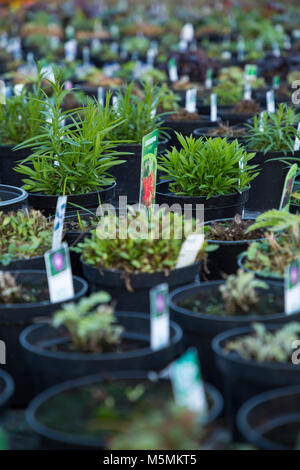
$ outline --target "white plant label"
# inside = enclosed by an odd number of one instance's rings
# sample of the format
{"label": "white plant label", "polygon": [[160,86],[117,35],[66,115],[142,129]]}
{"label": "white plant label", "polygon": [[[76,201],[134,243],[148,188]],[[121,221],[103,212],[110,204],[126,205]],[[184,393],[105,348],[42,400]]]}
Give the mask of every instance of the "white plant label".
{"label": "white plant label", "polygon": [[191,233],[186,239],[183,243],[180,250],[177,262],[176,269],[185,267],[190,265],[194,263],[196,259],[198,254],[204,243],[204,233]]}
{"label": "white plant label", "polygon": [[15,85],[14,86],[14,94],[17,96],[21,96],[24,86],[24,84],[17,84]]}
{"label": "white plant label", "polygon": [[0,80],[0,104],[6,105],[6,86],[4,81],[2,80]]}
{"label": "white plant label", "polygon": [[269,90],[266,94],[267,111],[270,113],[275,113],[275,101],[274,90]]}
{"label": "white plant label", "polygon": [[300,311],[300,259],[298,259],[285,268],[285,293],[284,297],[285,303],[285,314],[289,315]]}
{"label": "white plant label", "polygon": [[251,100],[252,96],[252,88],[251,81],[249,80],[247,80],[245,84],[244,91],[244,100]]}
{"label": "white plant label", "polygon": [[67,196],[59,196],[57,202],[55,217],[53,233],[52,244],[52,249],[55,250],[61,247],[62,243],[62,239],[64,222],[66,208],[67,202]]}
{"label": "white plant label", "polygon": [[206,74],[205,87],[207,89],[211,89],[213,85],[213,71],[212,69],[208,69]]}
{"label": "white plant label", "polygon": [[151,323],[151,348],[154,350],[158,350],[165,347],[169,345],[170,341],[170,332],[169,309],[168,301],[169,297],[169,291],[168,284],[164,283],[155,287],[150,290],[150,301]]}
{"label": "white plant label", "polygon": [[98,87],[97,91],[97,95],[98,101],[101,105],[102,106],[104,106],[104,88],[102,87]]}
{"label": "white plant label", "polygon": [[299,135],[300,137],[300,121],[298,124],[297,131],[298,136],[297,136],[295,137],[294,150],[295,151],[299,151],[300,147],[300,138],[298,137]]}
{"label": "white plant label", "polygon": [[180,36],[181,40],[188,42],[192,42],[194,37],[194,28],[192,24],[190,23],[186,23],[183,27],[181,31]]}
{"label": "white plant label", "polygon": [[239,61],[243,61],[245,56],[245,43],[244,38],[241,37],[238,41],[237,46],[237,58]]}
{"label": "white plant label", "polygon": [[169,74],[169,78],[172,83],[173,81],[173,83],[178,81],[178,73],[177,66],[176,62],[174,58],[171,58],[169,61],[168,66]]}
{"label": "white plant label", "polygon": [[74,39],[72,39],[66,42],[64,47],[65,49],[65,55],[66,61],[71,62],[75,60],[77,55],[77,41]]}
{"label": "white plant label", "polygon": [[197,96],[197,89],[195,88],[193,89],[188,89],[186,92],[186,101],[185,105],[186,111],[188,111],[190,113],[194,113],[196,112]]}
{"label": "white plant label", "polygon": [[273,43],[272,47],[273,55],[276,57],[280,57],[281,54],[279,46],[277,42],[276,42],[274,43]]}
{"label": "white plant label", "polygon": [[216,122],[217,120],[217,95],[214,93],[210,95],[210,118],[212,122]]}
{"label": "white plant label", "polygon": [[68,245],[64,242],[59,249],[47,251],[44,256],[45,260],[48,283],[50,298],[51,303],[65,301],[71,299],[74,295],[73,279],[70,261]]}
{"label": "white plant label", "polygon": [[252,81],[256,80],[257,76],[257,65],[255,64],[246,64],[245,67],[244,72],[245,80],[248,81],[248,80]]}
{"label": "white plant label", "polygon": [[208,407],[199,361],[196,349],[190,348],[177,360],[170,365],[170,375],[174,397],[177,404],[180,406],[188,408],[190,411],[204,415],[207,413]]}
{"label": "white plant label", "polygon": [[264,132],[264,112],[263,110],[260,114],[260,121],[259,130],[260,132]]}

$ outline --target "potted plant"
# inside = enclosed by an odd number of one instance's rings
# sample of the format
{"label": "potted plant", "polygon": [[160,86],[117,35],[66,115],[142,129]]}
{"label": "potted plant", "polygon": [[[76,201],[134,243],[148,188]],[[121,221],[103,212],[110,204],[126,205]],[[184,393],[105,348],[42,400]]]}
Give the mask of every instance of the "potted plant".
{"label": "potted plant", "polygon": [[147,210],[140,210],[136,212],[130,207],[127,216],[119,217],[112,213],[105,215],[96,229],[91,232],[91,238],[86,237],[83,242],[78,244],[73,250],[80,253],[84,276],[89,282],[90,286],[93,291],[103,288],[110,293],[112,297],[117,303],[118,310],[135,311],[146,313],[150,312],[149,299],[149,289],[161,283],[167,283],[172,288],[194,281],[199,271],[199,261],[205,258],[205,243],[199,252],[195,263],[181,268],[176,268],[179,253],[184,240],[195,227],[195,221],[185,222],[184,217],[172,212],[168,214],[162,209],[150,212],[150,218]]}
{"label": "potted plant", "polygon": [[216,362],[224,381],[226,392],[226,400],[232,424],[234,423],[237,411],[245,401],[262,392],[290,385],[300,385],[299,366],[292,363],[291,358],[293,351],[293,344],[299,340],[300,324],[295,322],[290,322],[283,326],[269,326],[258,323],[254,323],[251,327],[234,329],[220,334],[213,341],[212,346],[215,354]]}
{"label": "potted plant", "polygon": [[211,280],[215,279],[219,279],[225,274],[231,274],[235,273],[238,267],[237,262],[237,257],[248,248],[249,242],[264,238],[264,229],[262,228],[247,233],[247,229],[255,222],[255,218],[243,218],[237,213],[233,218],[227,219],[221,219],[207,222],[204,228],[207,242],[210,246],[219,247],[211,252],[207,264],[205,273],[205,277]]}
{"label": "potted plant", "polygon": [[[196,204],[204,204],[204,217],[206,221],[216,219],[233,217],[237,213],[241,214],[248,196],[250,182],[257,176],[256,166],[248,163],[253,159],[255,154],[249,153],[235,141],[229,143],[226,139],[216,138],[202,138],[196,139],[191,136],[187,137],[177,134],[181,146],[179,150],[174,147],[164,155],[159,157],[159,169],[163,172],[162,181],[157,184],[157,201],[160,205],[165,203],[171,206],[174,202],[183,207],[186,204],[191,204],[195,215]],[[243,164],[243,169],[239,168]]]}
{"label": "potted plant", "polygon": [[243,125],[244,124],[238,125],[230,125],[228,120],[225,122],[219,122],[216,126],[214,122],[210,127],[203,127],[195,129],[193,132],[194,138],[198,138],[202,136],[213,137],[220,137],[225,138],[230,141],[237,139],[242,142],[247,130]]}
{"label": "potted plant", "polygon": [[27,192],[21,188],[13,186],[0,184],[0,210],[3,214],[11,211],[15,211],[27,208],[27,204],[28,196]]}
{"label": "potted plant", "polygon": [[247,129],[247,133],[244,139],[246,148],[250,151],[255,151],[256,153],[253,163],[259,165],[260,173],[254,182],[251,188],[247,208],[251,210],[263,212],[269,209],[278,208],[285,177],[288,170],[288,163],[292,161],[299,161],[300,153],[294,151],[294,144],[296,136],[300,137],[297,132],[297,126],[300,119],[299,114],[292,108],[281,102],[276,113],[264,113],[262,122],[260,114],[255,116],[252,124],[246,124]]}
{"label": "potted plant", "polygon": [[10,375],[5,372],[4,370],[0,370],[0,416],[2,417],[5,411],[8,407],[12,396],[14,392],[14,384],[13,380]]}
{"label": "potted plant", "polygon": [[270,390],[262,393],[253,397],[244,403],[237,414],[237,425],[240,434],[245,441],[255,445],[256,449],[267,450],[299,450],[299,433],[300,429],[299,416],[299,404],[300,385],[293,385]]}
{"label": "potted plant", "polygon": [[[212,281],[200,284],[192,284],[176,290],[171,293],[170,298],[171,318],[183,328],[185,346],[193,346],[197,348],[205,379],[214,384],[219,388],[223,388],[219,373],[216,368],[211,346],[212,339],[218,334],[225,331],[243,326],[248,326],[254,321],[268,324],[272,323],[286,323],[292,318],[284,314],[283,284],[278,282],[258,280],[252,273],[246,273],[239,270],[236,275],[231,275],[222,281]],[[291,317],[296,320],[300,317],[298,312]]]}
{"label": "potted plant", "polygon": [[[109,122],[109,126],[104,128],[103,123],[98,116],[98,105],[90,99],[86,107],[71,112],[62,111],[61,107],[68,90],[64,90],[64,85],[62,81],[62,69],[54,69],[55,80],[49,82],[53,91],[53,95],[51,99],[44,93],[44,101],[46,110],[49,114],[49,120],[42,125],[43,133],[18,145],[16,149],[32,148],[31,153],[22,163],[17,165],[15,170],[26,175],[24,188],[29,192],[29,202],[34,208],[42,210],[47,215],[55,213],[58,195],[68,195],[68,210],[74,209],[74,205],[79,205],[85,208],[97,207],[100,202],[109,202],[113,197],[116,183],[113,177],[109,172],[112,167],[124,162],[117,159],[117,154],[115,150],[116,143],[108,139],[108,133],[121,122],[119,118]],[[66,122],[68,117],[72,123]]]}
{"label": "potted plant", "polygon": [[300,217],[298,214],[294,214],[284,211],[272,210],[258,216],[255,223],[247,230],[251,231],[263,228],[267,229],[264,240],[252,242],[245,253],[239,256],[238,263],[243,269],[254,272],[256,276],[276,280],[283,280],[286,266],[299,258],[299,238],[298,233],[299,229]]}
{"label": "potted plant", "polygon": [[60,311],[55,312],[50,324],[41,324],[30,326],[23,331],[20,337],[20,342],[24,350],[27,363],[36,378],[36,393],[66,380],[98,373],[127,370],[161,370],[165,367],[182,352],[181,344],[182,336],[181,329],[171,321],[171,338],[170,345],[155,351],[150,348],[150,319],[148,315],[136,314],[115,311],[110,295],[101,291],[86,298],[82,298],[78,304],[72,303],[65,304]]}
{"label": "potted plant", "polygon": [[[6,364],[0,367],[11,374],[16,384],[16,390],[13,400],[14,404],[25,404],[32,397],[33,389],[33,378],[29,369],[25,364],[23,351],[19,341],[19,336],[22,330],[33,322],[35,318],[47,317],[51,316],[53,312],[61,308],[62,302],[57,302],[51,303],[49,297],[47,277],[45,271],[16,271],[2,272],[0,279],[0,297],[1,301],[0,310],[0,317],[1,339],[7,346],[7,353]],[[83,279],[73,276],[74,288],[74,296],[71,300],[76,301],[81,297],[86,294],[88,287],[87,283]]]}
{"label": "potted plant", "polygon": [[[54,387],[41,393],[30,404],[27,410],[26,416],[29,426],[42,437],[43,443],[46,447],[65,449],[102,449],[109,448],[112,438],[116,437],[126,429],[141,416],[151,412],[156,414],[158,410],[163,410],[172,399],[172,389],[169,379],[158,379],[145,372],[125,371],[80,378]],[[211,422],[220,414],[222,407],[222,400],[219,393],[211,386],[206,384],[206,394],[209,405],[209,410],[204,422]]]}

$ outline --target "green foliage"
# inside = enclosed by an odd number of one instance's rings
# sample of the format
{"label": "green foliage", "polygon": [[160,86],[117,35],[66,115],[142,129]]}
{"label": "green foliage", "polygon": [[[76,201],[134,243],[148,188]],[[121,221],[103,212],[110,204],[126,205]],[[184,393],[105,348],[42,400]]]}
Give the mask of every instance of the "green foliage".
{"label": "green foliage", "polygon": [[257,323],[253,324],[254,333],[252,334],[241,337],[226,343],[224,350],[226,352],[236,352],[245,360],[254,360],[260,363],[267,362],[285,363],[289,362],[293,351],[292,346],[294,341],[298,341],[300,332],[300,323],[290,323],[275,331],[268,331],[265,325]]}
{"label": "green foliage", "polygon": [[258,279],[256,279],[254,274],[250,272],[246,272],[240,269],[238,270],[237,275],[232,275],[228,276],[225,283],[220,286],[220,290],[225,306],[227,315],[230,316],[238,314],[241,312],[248,313],[253,306],[259,301],[259,297],[257,289],[268,289],[268,285],[264,282]]}
{"label": "green foliage", "polygon": [[[239,84],[234,81],[228,80],[224,80],[219,83],[212,89],[212,93],[216,93],[218,102],[218,105],[223,106],[230,106],[236,104],[243,99],[243,88],[242,84]],[[209,96],[205,99],[205,103],[209,104],[210,98]]]}
{"label": "green foliage", "polygon": [[7,265],[12,261],[18,259],[27,259],[43,255],[45,251],[51,248],[52,242],[53,222],[48,221],[40,212],[33,210],[23,212],[22,209],[15,213],[13,212],[6,214],[0,211],[0,261],[3,265]]}
{"label": "green foliage", "polygon": [[[43,133],[20,144],[17,148],[31,148],[32,152],[29,157],[16,167],[17,171],[30,177],[23,180],[25,184],[24,188],[31,192],[37,192],[48,195],[73,194],[87,193],[100,190],[105,186],[111,185],[114,180],[108,173],[110,168],[123,162],[117,159],[114,149],[116,143],[108,140],[108,136],[121,121],[118,117],[109,121],[109,126],[105,127],[108,122],[102,123],[98,115],[99,105],[90,99],[86,107],[76,109],[72,111],[62,111],[62,105],[69,91],[64,89],[64,84],[62,80],[62,69],[54,69],[55,80],[50,82],[54,97],[50,98],[44,92],[44,101],[46,108],[43,114],[50,122],[44,122],[42,126]],[[70,125],[67,120],[71,120]]]}
{"label": "green foliage", "polygon": [[[128,273],[168,271],[175,269],[180,249],[184,240],[195,227],[195,221],[191,219],[189,224],[179,215],[174,213],[166,214],[162,208],[156,212],[151,212],[149,218],[146,210],[135,211],[129,207],[127,219],[115,215],[111,213],[103,217],[96,230],[91,232],[91,237],[87,238],[73,249],[77,252],[82,253],[83,260],[87,263],[99,268],[118,270]],[[204,246],[198,254],[198,259],[204,256]]]}
{"label": "green foliage", "polygon": [[280,151],[285,155],[287,152],[294,153],[294,144],[296,136],[300,137],[295,127],[298,123],[300,119],[300,115],[296,113],[294,109],[290,107],[285,103],[280,103],[276,113],[264,113],[263,120],[263,131],[260,130],[261,120],[260,115],[255,115],[253,124],[246,124],[248,130],[245,136],[245,140],[248,148],[255,150],[263,151],[265,153],[273,151]]}
{"label": "green foliage", "polygon": [[275,232],[283,232],[281,231],[289,232],[295,239],[299,239],[300,215],[274,209],[261,214],[256,218],[256,222],[247,229],[247,233],[260,228],[266,228],[270,231]]}
{"label": "green foliage", "polygon": [[[256,166],[247,164],[255,155],[254,153],[247,153],[244,148],[240,146],[236,140],[229,144],[226,139],[219,138],[202,138],[196,139],[191,136],[186,138],[180,134],[176,134],[181,146],[180,151],[173,147],[171,151],[167,151],[166,155],[159,158],[160,163],[159,168],[165,173],[164,180],[171,180],[169,187],[170,191],[178,195],[193,196],[206,196],[208,200],[209,197],[239,192],[248,187],[250,183],[257,175]],[[244,170],[242,172],[239,165],[242,160],[244,163]]]}
{"label": "green foliage", "polygon": [[164,83],[164,84],[161,85],[160,91],[161,97],[160,108],[161,108],[163,112],[173,112],[178,111],[179,107],[179,105],[180,97],[173,92],[168,86],[168,85]]}
{"label": "green foliage", "polygon": [[0,145],[15,145],[22,142],[27,139],[37,136],[41,131],[41,122],[43,118],[43,111],[45,107],[42,101],[40,101],[42,96],[41,86],[43,78],[40,67],[39,70],[37,83],[33,85],[32,91],[29,91],[25,86],[19,96],[15,95],[6,99],[6,105],[0,105]]}
{"label": "green foliage", "polygon": [[63,326],[66,328],[71,338],[72,344],[75,350],[93,353],[104,353],[120,343],[123,328],[115,324],[114,308],[109,303],[111,299],[108,293],[103,292],[99,292],[87,298],[83,298],[77,304],[73,303],[68,303],[63,306],[61,310],[55,313],[51,324],[56,328]]}
{"label": "green foliage", "polygon": [[[146,81],[141,84],[142,88],[141,92],[135,90],[136,84],[133,82],[123,89],[117,92],[117,106],[111,109],[116,120],[117,118],[122,122],[119,126],[114,128],[107,136],[112,140],[126,140],[141,144],[143,137],[161,126],[162,122],[159,114],[154,114],[154,110],[158,107],[162,99],[159,88]],[[160,135],[164,134],[161,129]]]}

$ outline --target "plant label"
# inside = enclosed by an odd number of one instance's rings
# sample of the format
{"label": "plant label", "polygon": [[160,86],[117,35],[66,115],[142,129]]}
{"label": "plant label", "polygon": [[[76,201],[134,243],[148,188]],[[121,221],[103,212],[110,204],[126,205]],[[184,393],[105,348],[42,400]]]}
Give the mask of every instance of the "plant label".
{"label": "plant label", "polygon": [[104,88],[100,86],[99,86],[97,90],[97,95],[98,101],[102,107],[103,105],[104,107]]}
{"label": "plant label", "polygon": [[300,121],[298,124],[297,130],[297,134],[295,138],[294,149],[294,151],[299,151],[300,147]]}
{"label": "plant label", "polygon": [[169,345],[170,339],[169,309],[169,303],[168,305],[169,295],[169,291],[168,284],[164,283],[155,287],[150,290],[150,301],[151,323],[151,348],[154,350],[158,350]]}
{"label": "plant label", "polygon": [[187,408],[193,412],[205,415],[207,412],[208,408],[201,371],[197,352],[195,348],[190,348],[178,359],[170,365],[170,375],[174,397],[177,404]]}
{"label": "plant label", "polygon": [[285,314],[289,315],[300,311],[300,259],[298,259],[290,264],[290,265],[286,267],[285,272],[285,282],[284,280],[285,288],[285,293],[284,297],[285,305]]}
{"label": "plant label", "polygon": [[211,68],[207,70],[205,84],[205,88],[207,89],[211,89],[213,85],[213,68],[212,70]]}
{"label": "plant label", "polygon": [[260,119],[259,130],[260,132],[264,132],[264,112],[263,110],[260,114]]}
{"label": "plant label", "polygon": [[268,113],[275,113],[275,101],[274,90],[270,90],[266,93],[266,97],[267,109]]}
{"label": "plant label", "polygon": [[273,89],[279,89],[280,83],[280,77],[277,75],[273,77],[273,79],[272,83]]}
{"label": "plant label", "polygon": [[294,182],[297,174],[298,168],[297,164],[293,164],[295,165],[292,165],[286,176],[283,189],[280,203],[279,210],[282,210],[289,211],[290,204],[291,194],[293,190]]}
{"label": "plant label", "polygon": [[247,81],[252,81],[256,80],[257,76],[257,65],[255,64],[246,64],[245,66],[244,73],[246,82]]}
{"label": "plant label", "polygon": [[280,57],[281,54],[279,46],[277,42],[274,42],[272,45],[273,56],[274,55],[276,57]]}
{"label": "plant label", "polygon": [[68,245],[64,242],[59,249],[46,251],[44,256],[45,260],[48,283],[50,298],[51,303],[65,301],[71,299],[74,295],[73,279],[70,261]]}
{"label": "plant label", "polygon": [[193,41],[194,35],[194,28],[192,24],[193,23],[186,23],[183,27],[181,31],[180,36],[181,40],[188,42],[188,43]]}
{"label": "plant label", "polygon": [[67,80],[65,83],[65,90],[72,90],[73,86],[73,84],[71,80]]}
{"label": "plant label", "polygon": [[14,88],[14,94],[17,96],[21,96],[24,86],[24,84],[15,84],[13,90]]}
{"label": "plant label", "polygon": [[64,46],[65,50],[65,58],[67,62],[70,62],[75,61],[77,54],[77,40],[73,39],[70,39],[70,40],[66,42]]}
{"label": "plant label", "polygon": [[243,61],[245,56],[245,42],[243,37],[240,37],[237,44],[237,58],[239,61]]}
{"label": "plant label", "polygon": [[176,266],[176,269],[185,267],[190,265],[194,263],[196,259],[198,254],[204,243],[204,233],[191,233],[186,239],[183,243],[180,250]]}
{"label": "plant label", "polygon": [[140,190],[139,203],[144,205],[148,208],[155,203],[156,184],[157,174],[157,162],[158,140],[158,130],[156,130],[143,137],[142,146],[142,156],[141,169],[140,186]]}
{"label": "plant label", "polygon": [[178,73],[177,66],[176,62],[174,58],[171,58],[168,63],[169,77],[170,81],[173,82],[173,83],[178,81]]}
{"label": "plant label", "polygon": [[2,80],[0,80],[0,104],[6,105],[6,89],[5,82]]}
{"label": "plant label", "polygon": [[244,91],[244,100],[251,100],[252,96],[252,85],[250,80],[247,80],[245,84]]}
{"label": "plant label", "polygon": [[67,202],[67,196],[61,196],[59,197],[58,197],[56,209],[54,225],[52,243],[52,249],[55,250],[60,248],[62,243],[62,239],[65,213]]}
{"label": "plant label", "polygon": [[154,61],[156,56],[156,49],[152,48],[149,48],[147,52],[147,64],[151,65],[152,66],[154,65]]}
{"label": "plant label", "polygon": [[217,95],[214,93],[210,95],[210,118],[212,122],[216,122],[217,120]]}
{"label": "plant label", "polygon": [[188,89],[186,92],[186,102],[185,106],[186,110],[190,113],[194,113],[196,112],[197,96],[197,89],[195,88],[193,89]]}

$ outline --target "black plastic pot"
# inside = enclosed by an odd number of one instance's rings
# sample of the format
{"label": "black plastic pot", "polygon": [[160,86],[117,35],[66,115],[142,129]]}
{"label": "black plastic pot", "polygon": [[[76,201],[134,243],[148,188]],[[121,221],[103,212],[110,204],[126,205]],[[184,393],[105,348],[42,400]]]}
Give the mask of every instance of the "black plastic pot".
{"label": "black plastic pot", "polygon": [[200,138],[198,137],[204,136],[208,138],[213,137],[211,138],[219,137],[226,138],[228,142],[230,142],[234,140],[238,140],[240,144],[241,143],[243,142],[243,136],[229,137],[225,135],[223,136],[212,136],[207,133],[210,131],[211,127],[202,127],[194,130],[193,134],[195,138]]}
{"label": "black plastic pot", "polygon": [[[142,144],[125,144],[117,147],[115,150],[121,152],[125,152],[125,155],[120,155],[120,159],[126,161],[123,164],[112,167],[110,172],[115,178],[117,182],[117,188],[115,196],[115,200],[117,203],[120,196],[127,196],[127,204],[134,204],[139,202],[141,168],[142,148]],[[164,152],[169,143],[169,139],[162,139],[158,145],[158,155]]]}
{"label": "black plastic pot", "polygon": [[[99,206],[99,203],[109,203],[113,201],[116,187],[116,183],[109,187],[104,188],[100,191],[85,194],[69,195],[67,203],[67,212],[73,211],[77,208],[91,209]],[[42,211],[45,216],[50,216],[55,214],[58,196],[54,195],[44,195],[37,193],[28,193],[28,201],[29,205],[38,210]]]}
{"label": "black plastic pot", "polygon": [[3,271],[8,271],[15,270],[13,271],[35,270],[42,270],[44,271],[46,269],[44,256],[37,256],[39,257],[35,257],[26,259],[21,259],[13,261],[10,262],[9,265],[4,265],[0,262],[0,270]]}
{"label": "black plastic pot", "polygon": [[228,121],[230,125],[234,125],[247,122],[247,121],[253,117],[256,113],[237,113],[233,111],[233,108],[229,107],[229,109],[219,110],[218,113],[223,121]]}
{"label": "black plastic pot", "polygon": [[13,151],[13,147],[9,146],[0,146],[0,176],[2,184],[9,185],[19,187],[23,186],[22,178],[23,179],[29,176],[16,172],[14,168],[18,163],[26,158],[32,153],[31,149],[25,149]]}
{"label": "black plastic pot", "polygon": [[97,291],[101,289],[110,293],[112,297],[117,303],[117,310],[122,311],[149,313],[150,311],[149,293],[150,289],[162,283],[167,283],[170,289],[178,287],[193,282],[199,273],[200,263],[193,263],[192,265],[174,270],[167,277],[163,272],[131,274],[127,276],[133,291],[131,292],[127,290],[126,285],[125,273],[123,271],[100,269],[86,263],[81,259],[84,277],[88,280],[91,291]]}
{"label": "black plastic pot", "polygon": [[294,214],[299,213],[300,211],[300,205],[291,203],[290,206],[290,212]]}
{"label": "black plastic pot", "polygon": [[10,375],[3,370],[0,369],[0,419],[7,408],[10,402],[12,396],[14,392],[14,382]]}
{"label": "black plastic pot", "polygon": [[204,205],[204,221],[233,217],[237,214],[242,214],[246,202],[248,198],[249,188],[244,190],[240,193],[233,193],[221,196],[215,196],[208,199],[202,196],[182,196],[169,192],[169,181],[157,183],[156,196],[156,201],[158,205],[166,204],[170,207],[174,204],[179,204],[183,213],[184,209],[184,205],[191,205],[192,209],[187,208],[187,216],[197,218],[197,205]]}
{"label": "black plastic pot", "polygon": [[[221,279],[223,274],[231,274],[236,273],[238,266],[237,260],[239,255],[247,249],[250,242],[259,240],[261,239],[251,240],[233,241],[209,240],[209,233],[206,237],[207,242],[212,245],[218,246],[218,249],[209,253],[207,262],[207,266],[209,273],[205,273],[206,278],[210,280]],[[231,223],[232,218],[228,219],[221,219],[213,221],[209,221],[206,225],[211,225],[214,223]],[[255,218],[247,217],[246,220],[251,220],[255,221]]]}
{"label": "black plastic pot", "polygon": [[[296,152],[294,155],[290,154],[284,156],[282,152],[272,152],[265,154],[263,152],[257,151],[255,156],[251,161],[251,165],[258,165],[258,169],[260,169],[260,173],[251,183],[251,187],[248,201],[246,204],[246,209],[250,211],[256,211],[263,212],[273,208],[278,209],[279,207],[285,178],[289,168],[287,162],[277,161],[270,161],[270,159],[277,158],[282,158],[286,159],[290,158],[299,157],[299,164],[300,162],[300,152]],[[247,149],[249,152],[253,150]]]}
{"label": "black plastic pot", "polygon": [[[217,335],[225,331],[244,326],[248,326],[255,321],[266,324],[275,323],[282,324],[292,320],[296,321],[300,319],[300,313],[288,316],[281,311],[275,314],[262,316],[256,315],[226,317],[197,313],[177,305],[178,303],[190,298],[196,298],[201,292],[213,299],[216,297],[216,293],[220,286],[225,281],[213,281],[205,283],[193,284],[189,285],[171,292],[170,297],[170,305],[171,317],[175,322],[181,326],[184,336],[184,343],[186,347],[193,346],[197,348],[204,378],[221,390],[223,386],[220,374],[215,365],[215,361],[211,345],[212,339]],[[283,283],[268,282],[270,291],[279,296],[283,297]]]}
{"label": "black plastic pot", "polygon": [[116,312],[116,323],[124,327],[123,338],[136,343],[135,349],[129,351],[100,354],[92,354],[80,352],[72,352],[52,351],[48,349],[50,345],[59,345],[67,342],[62,332],[46,324],[34,325],[27,328],[20,334],[20,342],[25,351],[26,362],[33,372],[36,386],[35,390],[36,394],[52,386],[62,382],[80,377],[109,371],[138,370],[162,370],[178,356],[182,353],[182,330],[175,322],[170,323],[170,345],[154,352],[150,346],[150,320],[149,315],[136,313]]}
{"label": "black plastic pot", "polygon": [[[0,305],[0,323],[1,339],[6,343],[6,353],[7,355],[6,364],[0,367],[12,375],[16,385],[16,390],[13,399],[14,405],[25,405],[33,395],[33,380],[30,369],[26,367],[24,356],[24,352],[19,342],[19,335],[23,329],[33,323],[35,318],[46,317],[50,317],[53,313],[59,309],[64,302],[54,303],[50,303],[50,300],[45,302],[9,305]],[[35,286],[40,284],[47,285],[47,280],[46,273],[42,271],[10,271],[19,278],[19,282],[34,284]],[[75,294],[71,301],[76,301],[86,294],[88,289],[87,283],[83,279],[73,276]]]}
{"label": "black plastic pot", "polygon": [[26,208],[27,206],[28,196],[27,192],[20,188],[12,186],[6,185],[0,185],[0,211],[6,212],[15,211]]}
{"label": "black plastic pot", "polygon": [[[105,439],[101,435],[98,439],[84,435],[72,434],[47,427],[40,422],[38,415],[42,407],[45,410],[49,401],[54,398],[75,389],[88,385],[102,384],[106,381],[125,380],[132,385],[136,384],[140,381],[151,380],[155,379],[153,372],[149,373],[137,371],[125,371],[118,373],[114,372],[110,374],[105,378],[99,375],[95,376],[85,377],[57,385],[43,392],[39,395],[29,404],[26,414],[27,424],[41,437],[43,448],[50,449],[87,450],[95,450],[104,449],[106,445]],[[205,425],[213,422],[221,413],[223,406],[222,396],[214,387],[209,384],[205,384],[206,391],[211,406],[208,414],[205,420]],[[71,419],[80,419],[77,413],[77,409],[70,413],[69,407],[66,407],[61,410],[61,416],[64,416],[66,421],[71,424]],[[166,379],[157,379],[165,382],[168,386],[169,381]]]}
{"label": "black plastic pot", "polygon": [[248,272],[252,272],[256,275],[255,276],[259,278],[267,281],[278,282],[283,282],[283,278],[279,276],[267,276],[262,273],[263,272],[254,271],[250,269],[249,269],[245,266],[246,258],[246,253],[241,253],[238,258],[237,261],[239,267]]}
{"label": "black plastic pot", "polygon": [[[204,115],[202,119],[191,121],[175,121],[166,119],[164,122],[164,126],[169,134],[170,136],[170,144],[169,142],[170,147],[176,146],[175,147],[180,149],[181,145],[176,136],[175,132],[183,134],[185,136],[190,136],[196,128],[203,127],[210,127],[215,125],[216,123],[211,121],[209,115],[205,116]],[[220,121],[220,117],[218,117],[218,121]]]}
{"label": "black plastic pot", "polygon": [[[295,365],[291,363],[284,364],[280,363],[269,363],[259,362],[252,360],[245,360],[240,357],[238,353],[225,353],[223,349],[226,343],[253,333],[253,328],[249,327],[238,328],[219,334],[212,342],[212,346],[215,356],[215,360],[218,368],[222,376],[225,389],[226,405],[230,420],[233,430],[235,424],[237,411],[247,400],[260,393],[277,388],[292,385],[300,385],[300,380],[299,365]],[[300,313],[291,316],[286,314],[286,322],[299,320]],[[273,331],[278,329],[279,325],[267,325],[268,331]]]}
{"label": "black plastic pot", "polygon": [[245,402],[239,411],[237,417],[237,425],[240,433],[246,442],[253,444],[257,448],[263,450],[299,450],[300,414],[300,385],[271,390],[258,395]]}

